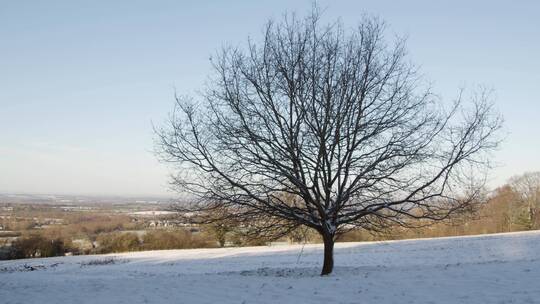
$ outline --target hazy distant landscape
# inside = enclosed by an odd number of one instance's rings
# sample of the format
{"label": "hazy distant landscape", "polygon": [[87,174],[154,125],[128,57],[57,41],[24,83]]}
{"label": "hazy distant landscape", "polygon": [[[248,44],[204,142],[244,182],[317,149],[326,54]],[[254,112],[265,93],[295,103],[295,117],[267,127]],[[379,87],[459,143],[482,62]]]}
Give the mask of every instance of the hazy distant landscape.
{"label": "hazy distant landscape", "polygon": [[[110,246],[120,239],[107,239],[107,236],[115,235],[119,238],[126,232],[131,232],[138,237],[145,234],[149,229],[180,229],[186,233],[191,233],[196,227],[192,228],[175,217],[175,212],[169,210],[172,199],[154,198],[96,197],[92,196],[46,195],[0,194],[0,259],[65,255],[97,253],[111,251],[131,250],[127,247],[104,248],[104,243],[108,242]],[[15,253],[12,244],[24,239],[24,244],[19,244],[26,249]],[[177,248],[184,246],[193,246],[188,244],[180,245],[176,244]]]}
{"label": "hazy distant landscape", "polygon": [[[156,198],[95,197],[91,196],[45,195],[0,194],[0,259],[13,259],[70,255],[99,254],[117,252],[168,249],[230,247],[257,245],[317,243],[323,242],[319,235],[309,230],[297,229],[277,238],[253,237],[248,226],[233,220],[225,220],[214,223],[201,223],[200,218],[204,218],[205,213],[191,214],[176,209],[184,203],[172,199]],[[540,219],[536,213],[540,204],[540,172],[518,175],[507,183],[486,194],[486,199],[470,205],[469,209],[444,221],[415,229],[406,229],[397,224],[378,232],[368,232],[362,229],[352,229],[339,237],[338,242],[371,241],[483,234],[533,230],[540,228]]]}
{"label": "hazy distant landscape", "polygon": [[84,1],[6,1],[0,13],[0,304],[55,303],[368,303],[540,303],[540,108],[538,88],[540,81],[540,1],[366,1],[348,0],[286,1]]}

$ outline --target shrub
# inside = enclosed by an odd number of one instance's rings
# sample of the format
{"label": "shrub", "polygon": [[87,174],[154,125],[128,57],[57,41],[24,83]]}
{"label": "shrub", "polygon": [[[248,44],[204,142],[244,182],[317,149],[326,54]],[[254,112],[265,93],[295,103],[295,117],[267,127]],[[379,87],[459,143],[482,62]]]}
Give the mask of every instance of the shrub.
{"label": "shrub", "polygon": [[199,235],[193,235],[191,232],[183,230],[156,230],[152,231],[148,231],[143,237],[143,250],[175,249],[198,248],[211,247],[210,242],[206,239]]}
{"label": "shrub", "polygon": [[9,256],[9,258],[14,259],[38,257],[44,257],[63,256],[67,249],[62,239],[49,239],[37,234],[31,234],[33,235],[28,235],[14,241],[11,245]]}
{"label": "shrub", "polygon": [[112,233],[108,234],[102,234],[97,237],[97,243],[99,244],[97,249],[97,253],[125,252],[126,251],[136,251],[141,249],[141,243],[137,234],[133,233]]}

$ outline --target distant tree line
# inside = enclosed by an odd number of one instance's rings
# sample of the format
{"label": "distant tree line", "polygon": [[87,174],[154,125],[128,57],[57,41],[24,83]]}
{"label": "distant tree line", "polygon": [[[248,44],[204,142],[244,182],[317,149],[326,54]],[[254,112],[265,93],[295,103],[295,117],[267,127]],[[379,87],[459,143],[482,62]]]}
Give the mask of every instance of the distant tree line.
{"label": "distant tree line", "polygon": [[[452,236],[509,232],[540,229],[540,172],[530,172],[512,178],[505,184],[497,188],[490,193],[485,193],[466,208],[439,222],[416,220],[411,220],[404,228],[401,224],[396,224],[377,231],[368,231],[360,229],[352,229],[339,237],[338,241],[375,241],[397,239]],[[261,224],[251,226],[234,220],[234,216],[227,216],[231,211],[224,208],[209,210],[197,220],[204,223],[202,229],[220,246],[238,246],[266,244],[272,240],[257,235],[256,230]],[[298,228],[286,232],[281,240],[295,243],[310,242],[322,242],[321,237],[313,229]],[[416,224],[416,229],[407,228]],[[216,217],[222,220],[215,221]]]}
{"label": "distant tree line", "polygon": [[39,232],[28,234],[16,240],[7,248],[3,254],[3,259],[16,259],[59,256],[63,256],[69,253],[77,255],[84,254],[101,254],[134,251],[149,250],[182,249],[216,247],[215,242],[203,235],[197,235],[185,230],[151,230],[140,234],[133,232],[118,232],[106,233],[98,235],[95,242],[96,246],[89,249],[83,250],[68,238],[54,238]]}
{"label": "distant tree line", "polygon": [[465,212],[460,213],[442,222],[416,229],[409,230],[396,226],[376,234],[372,234],[361,231],[353,231],[343,236],[342,241],[380,240],[431,237],[438,237],[509,232],[533,230],[540,229],[540,219],[538,213],[540,209],[540,172],[532,172],[511,178],[508,183],[496,189],[488,195],[485,201],[478,202]]}

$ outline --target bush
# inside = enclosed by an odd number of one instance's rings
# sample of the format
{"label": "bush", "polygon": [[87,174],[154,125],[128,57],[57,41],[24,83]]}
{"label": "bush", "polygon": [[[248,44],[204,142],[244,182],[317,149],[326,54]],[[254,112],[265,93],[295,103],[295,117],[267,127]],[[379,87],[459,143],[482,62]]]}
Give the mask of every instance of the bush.
{"label": "bush", "polygon": [[97,239],[98,246],[94,253],[101,253],[124,252],[128,251],[151,250],[180,249],[213,247],[207,239],[184,230],[156,230],[152,231],[148,231],[141,237],[134,233],[123,233],[119,232],[99,235]]}
{"label": "bush", "polygon": [[15,259],[39,257],[44,257],[63,256],[67,249],[62,239],[49,239],[37,234],[28,235],[14,241],[11,245],[9,256],[10,259]]}
{"label": "bush", "polygon": [[204,238],[200,236],[194,235],[188,231],[182,230],[169,231],[165,230],[156,230],[152,231],[148,231],[143,237],[143,249],[146,250],[175,249],[198,248],[211,247],[209,241]]}
{"label": "bush", "polygon": [[137,234],[133,233],[111,233],[97,236],[97,243],[99,244],[97,249],[97,253],[125,252],[126,251],[136,251],[141,249],[141,243]]}

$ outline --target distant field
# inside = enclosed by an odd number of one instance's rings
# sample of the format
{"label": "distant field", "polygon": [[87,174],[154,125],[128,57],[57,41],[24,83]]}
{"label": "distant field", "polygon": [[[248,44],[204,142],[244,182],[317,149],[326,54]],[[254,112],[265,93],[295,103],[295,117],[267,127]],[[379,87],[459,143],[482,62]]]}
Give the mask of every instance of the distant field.
{"label": "distant field", "polygon": [[318,277],[322,251],[320,245],[306,245],[303,251],[301,245],[262,247],[154,251],[107,255],[62,257],[0,262],[0,298],[3,303],[247,303],[540,303],[540,231],[465,237],[362,243],[337,243],[335,273],[329,277]]}

